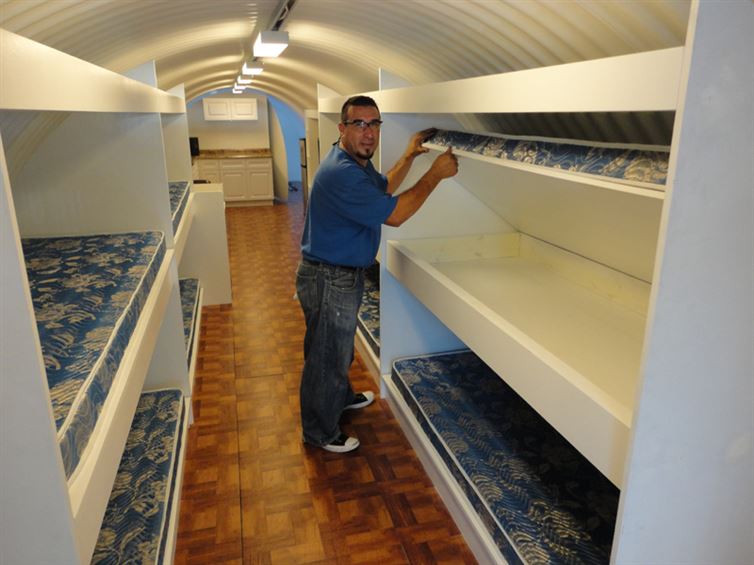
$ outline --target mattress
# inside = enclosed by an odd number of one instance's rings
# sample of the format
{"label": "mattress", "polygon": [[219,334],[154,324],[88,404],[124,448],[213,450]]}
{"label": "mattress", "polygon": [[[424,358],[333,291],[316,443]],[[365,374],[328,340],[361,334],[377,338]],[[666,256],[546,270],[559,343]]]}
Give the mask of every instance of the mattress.
{"label": "mattress", "polygon": [[166,252],[162,232],[142,232],[106,235],[28,239],[22,240],[29,284],[46,371],[55,423],[66,475],[70,477],[84,452],[124,353]]}
{"label": "mattress", "polygon": [[365,272],[364,291],[360,308],[357,318],[357,324],[375,356],[379,358],[380,352],[380,299],[379,276],[379,266],[375,269],[367,269]]}
{"label": "mattress", "polygon": [[601,564],[609,561],[618,503],[619,491],[472,352],[464,351],[394,361],[391,379],[421,427],[509,563],[544,564]]}
{"label": "mattress", "polygon": [[484,135],[455,131],[439,130],[430,141],[434,144],[498,159],[514,161],[610,178],[661,185],[666,184],[669,158],[669,152],[648,150],[633,148],[617,148],[613,146],[595,146],[526,139],[510,138],[494,135]]}
{"label": "mattress", "polygon": [[180,279],[179,282],[185,342],[187,353],[187,359],[191,360],[195,325],[198,311],[199,285],[198,279]]}
{"label": "mattress", "polygon": [[173,503],[182,441],[185,404],[180,390],[164,390],[142,393],[116,477],[91,563],[102,565],[129,563],[161,563],[163,559],[171,507]]}
{"label": "mattress", "polygon": [[170,205],[173,230],[174,235],[176,233],[180,224],[188,199],[190,193],[188,181],[175,181],[169,183]]}

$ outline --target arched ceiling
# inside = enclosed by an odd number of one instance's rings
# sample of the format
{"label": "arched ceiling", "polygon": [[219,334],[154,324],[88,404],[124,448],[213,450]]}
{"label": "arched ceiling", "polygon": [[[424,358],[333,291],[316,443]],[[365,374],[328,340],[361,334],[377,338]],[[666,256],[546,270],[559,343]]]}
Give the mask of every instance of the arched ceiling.
{"label": "arched ceiling", "polygon": [[[297,0],[280,28],[290,34],[290,45],[280,58],[264,60],[265,70],[252,87],[283,100],[299,112],[316,107],[316,83],[321,83],[342,94],[377,89],[377,70],[382,67],[416,85],[675,46],[684,43],[690,1],[682,0]],[[188,101],[212,90],[231,87],[243,62],[251,57],[251,41],[260,30],[270,29],[285,2],[278,0],[0,0],[0,27],[119,73],[155,59],[160,87],[166,89],[184,83]]]}

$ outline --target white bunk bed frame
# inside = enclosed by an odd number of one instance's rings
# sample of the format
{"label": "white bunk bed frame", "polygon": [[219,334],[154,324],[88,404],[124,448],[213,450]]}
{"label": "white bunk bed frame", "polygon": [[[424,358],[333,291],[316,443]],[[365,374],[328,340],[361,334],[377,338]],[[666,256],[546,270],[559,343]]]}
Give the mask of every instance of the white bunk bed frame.
{"label": "white bunk bed frame", "polygon": [[[3,562],[14,563],[89,563],[141,390],[180,388],[189,407],[195,357],[187,364],[177,277],[200,278],[206,305],[231,302],[222,187],[193,190],[174,237],[168,195],[168,180],[192,179],[183,85],[166,92],[159,90],[153,61],[122,76],[6,31],[0,29],[0,110],[71,113],[37,145],[11,186],[10,167],[0,134],[0,249],[1,327],[0,462],[2,481],[0,488],[0,544]],[[27,279],[20,237],[119,232],[157,230],[164,232],[167,252],[122,360],[84,457],[70,480],[66,481],[56,435],[46,376]],[[167,562],[171,562],[179,512],[181,477],[179,472],[169,526]],[[54,89],[38,88],[40,77],[56,85]],[[192,356],[198,352],[198,326]],[[194,229],[194,218],[200,218],[201,229]],[[185,439],[179,458],[185,457]]]}
{"label": "white bunk bed frame", "polygon": [[[622,490],[611,559],[615,563],[745,563],[754,560],[754,408],[752,382],[754,371],[754,241],[752,100],[754,96],[754,73],[749,54],[754,51],[754,9],[750,2],[710,3],[693,1],[684,47],[414,87],[382,70],[379,91],[365,93],[376,100],[382,112],[381,171],[397,160],[411,133],[430,126],[461,130],[452,115],[466,113],[676,111],[666,189],[460,154],[459,176],[444,182],[406,226],[383,229],[381,279],[381,358],[382,390],[480,563],[504,561],[389,380],[392,359],[470,347]],[[506,262],[506,256],[529,256],[546,277],[539,297],[562,293],[560,314],[536,320],[525,304],[500,304],[494,290],[474,281],[475,272],[454,262],[461,258]],[[319,86],[319,131],[323,154],[336,138],[340,108],[346,97]],[[568,322],[576,292],[588,297],[585,308],[608,323],[584,326],[577,335],[543,335],[547,326]],[[612,356],[580,352],[577,344],[588,337],[604,341]],[[403,186],[411,186],[437,154],[434,150],[410,173]],[[630,338],[607,338],[599,333],[612,325]],[[617,380],[620,391],[608,389]]]}

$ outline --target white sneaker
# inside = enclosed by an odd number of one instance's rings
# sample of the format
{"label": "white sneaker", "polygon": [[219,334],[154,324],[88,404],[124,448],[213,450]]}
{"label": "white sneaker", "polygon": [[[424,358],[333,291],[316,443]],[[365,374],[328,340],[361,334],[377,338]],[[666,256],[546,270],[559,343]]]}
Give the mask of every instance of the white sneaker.
{"label": "white sneaker", "polygon": [[359,447],[360,443],[357,438],[347,436],[342,432],[339,437],[332,441],[328,444],[321,446],[324,450],[337,453],[344,453],[352,451]]}
{"label": "white sneaker", "polygon": [[364,391],[366,392],[357,393],[354,398],[353,402],[345,407],[344,410],[359,409],[365,407],[369,405],[374,401],[375,397],[374,393],[370,391]]}

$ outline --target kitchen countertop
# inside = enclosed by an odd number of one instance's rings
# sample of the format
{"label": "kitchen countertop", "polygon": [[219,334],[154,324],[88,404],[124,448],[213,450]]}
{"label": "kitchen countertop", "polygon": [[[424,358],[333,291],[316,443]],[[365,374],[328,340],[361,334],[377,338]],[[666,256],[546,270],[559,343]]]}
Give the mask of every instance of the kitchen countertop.
{"label": "kitchen countertop", "polygon": [[269,148],[256,148],[254,149],[228,149],[206,150],[201,150],[199,155],[194,159],[210,159],[255,158],[268,158],[272,156]]}

